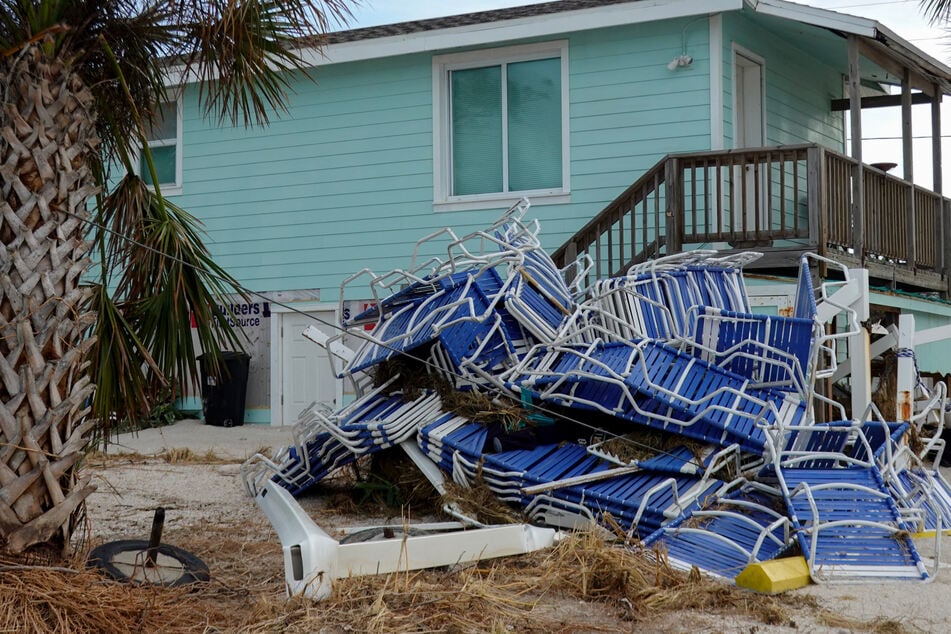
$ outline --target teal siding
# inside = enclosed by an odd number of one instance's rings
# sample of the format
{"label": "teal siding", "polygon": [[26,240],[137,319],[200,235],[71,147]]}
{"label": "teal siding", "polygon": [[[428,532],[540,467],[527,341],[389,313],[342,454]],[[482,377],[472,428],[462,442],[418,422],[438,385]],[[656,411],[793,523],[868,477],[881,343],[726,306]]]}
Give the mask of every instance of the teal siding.
{"label": "teal siding", "polygon": [[[183,193],[175,200],[204,222],[213,256],[247,286],[256,291],[320,289],[323,301],[334,301],[341,279],[366,266],[378,272],[406,266],[417,238],[450,225],[460,234],[494,220],[506,205],[473,211],[433,211],[432,54],[417,54],[316,68],[310,79],[295,77],[288,113],[275,117],[270,127],[231,127],[204,120],[197,110],[195,86],[185,94]],[[569,78],[570,204],[535,206],[530,214],[543,222],[543,244],[554,249],[667,153],[710,149],[709,30],[707,19],[681,19],[546,37],[568,40]],[[724,15],[724,105],[727,140],[731,134],[732,83],[730,42],[734,41],[766,58],[768,143],[780,144],[816,141],[841,146],[841,117],[828,113],[828,101],[842,90],[836,73],[741,15]],[[690,67],[667,70],[667,63],[682,51],[682,39],[694,61]],[[445,252],[435,243],[423,251],[423,257]]]}
{"label": "teal siding", "polygon": [[340,279],[365,265],[384,269],[394,264],[386,257],[394,248],[416,240],[432,214],[432,114],[431,59],[427,54],[317,68],[312,74],[314,82],[302,77],[295,78],[288,113],[275,117],[269,127],[220,127],[203,119],[196,110],[194,88],[187,93],[184,126],[184,194],[175,200],[204,222],[210,247],[217,261],[249,287],[258,291],[320,288],[323,298],[335,298]]}
{"label": "teal siding", "polygon": [[[231,127],[204,120],[196,108],[196,88],[185,93],[183,194],[175,200],[204,222],[213,256],[246,286],[259,291],[320,288],[323,301],[336,299],[341,279],[365,266],[380,272],[407,265],[416,239],[447,225],[463,233],[496,218],[504,205],[482,211],[434,212],[433,205],[432,55],[422,54],[319,67],[311,73],[315,81],[295,78],[289,112],[274,119],[270,127]],[[666,153],[709,148],[708,28],[706,20],[676,20],[551,37],[569,40],[570,204],[535,207],[531,213],[542,220],[545,246],[554,248]],[[690,67],[669,71],[665,65],[680,52],[683,33],[694,61]],[[445,251],[435,245],[423,255]]]}
{"label": "teal siding", "polygon": [[766,132],[766,145],[817,143],[837,150],[842,148],[844,141],[844,121],[841,113],[831,113],[830,100],[842,97],[843,85],[841,72],[813,58],[808,52],[793,45],[795,28],[788,33],[768,30],[741,13],[729,13],[723,15],[723,31],[724,139],[725,147],[733,147],[733,47],[734,43],[763,58],[765,62]]}
{"label": "teal siding", "polygon": [[[184,126],[184,194],[176,200],[205,223],[214,257],[253,290],[320,289],[323,300],[335,300],[341,279],[365,266],[380,272],[406,265],[416,239],[448,225],[461,233],[483,225],[503,208],[453,212],[433,210],[432,54],[417,54],[316,68],[312,81],[298,79],[288,112],[266,128],[222,127],[202,119],[196,109],[194,88],[187,93]],[[681,19],[581,32],[548,38],[568,40],[569,77],[570,203],[534,207],[531,213],[542,221],[545,246],[556,247],[666,154],[710,149],[709,28],[707,19]],[[795,48],[793,32],[776,34],[740,13],[724,15],[724,128],[728,147],[732,136],[732,42],[766,59],[767,144],[817,142],[839,148],[843,140],[842,117],[829,111],[829,100],[842,94],[839,73]],[[681,52],[683,39],[694,64],[670,71],[666,64]],[[422,255],[440,254],[435,244]]]}
{"label": "teal siding", "polygon": [[[570,75],[571,192],[571,205],[537,208],[543,221],[545,246],[556,247],[667,153],[708,149],[710,145],[709,46],[707,20],[683,19],[573,34],[569,39]],[[683,50],[681,42],[686,33],[687,51],[695,60],[691,66],[671,71],[665,66]]]}

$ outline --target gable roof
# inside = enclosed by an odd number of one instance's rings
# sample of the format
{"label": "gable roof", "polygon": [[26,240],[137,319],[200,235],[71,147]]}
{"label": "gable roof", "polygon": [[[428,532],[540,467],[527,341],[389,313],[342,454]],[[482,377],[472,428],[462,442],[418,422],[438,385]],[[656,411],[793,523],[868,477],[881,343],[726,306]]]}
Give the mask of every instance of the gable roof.
{"label": "gable roof", "polygon": [[[666,19],[702,16],[745,9],[761,16],[798,22],[841,37],[856,36],[875,58],[875,62],[888,70],[904,67],[911,69],[916,87],[930,93],[932,86],[937,85],[940,93],[951,94],[951,68],[932,57],[875,20],[781,0],[585,0],[556,0],[542,3],[339,31],[327,34],[319,47],[303,46],[301,55],[307,65],[316,66],[382,58],[401,55],[489,45],[526,38],[551,36],[594,29]],[[172,69],[167,80],[171,85],[180,81],[180,75]]]}
{"label": "gable roof", "polygon": [[[415,33],[473,25],[480,25],[519,18],[535,17],[584,9],[630,3],[632,0],[557,0],[548,2],[447,16],[339,31],[327,34],[326,44],[335,44],[384,37],[406,35]],[[639,3],[644,0],[633,0]]]}
{"label": "gable roof", "polygon": [[600,28],[675,18],[699,16],[743,9],[744,0],[588,0],[560,0],[551,2],[356,29],[328,34],[324,49],[303,49],[302,55],[306,61],[314,66],[379,58],[405,54],[440,51],[469,46],[480,46],[533,37],[543,37]]}
{"label": "gable roof", "polygon": [[324,48],[304,50],[304,58],[314,65],[320,65],[491,44],[528,37],[541,37],[606,27],[665,19],[708,15],[747,9],[755,14],[794,21],[828,31],[843,38],[852,35],[860,38],[865,47],[884,59],[909,68],[923,80],[917,83],[938,84],[941,92],[951,93],[951,68],[932,57],[875,20],[781,0],[601,0],[559,0],[534,4],[333,32],[327,35]]}

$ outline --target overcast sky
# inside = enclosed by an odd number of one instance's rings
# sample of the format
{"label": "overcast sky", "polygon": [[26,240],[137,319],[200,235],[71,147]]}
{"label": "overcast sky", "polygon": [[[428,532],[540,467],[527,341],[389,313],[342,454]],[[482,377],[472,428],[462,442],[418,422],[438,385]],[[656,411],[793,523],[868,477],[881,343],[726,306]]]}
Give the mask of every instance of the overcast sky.
{"label": "overcast sky", "polygon": [[[951,38],[944,29],[932,27],[922,15],[919,0],[868,0],[862,3],[855,0],[811,0],[800,3],[877,20],[896,33],[935,58],[951,66]],[[377,25],[521,5],[534,4],[542,0],[360,0],[361,4],[354,12],[355,18],[350,27]],[[863,156],[867,162],[889,161],[899,163],[894,173],[901,175],[901,144],[891,137],[900,137],[900,110],[895,107],[863,112]],[[913,107],[913,127],[916,138],[915,143],[915,181],[924,186],[931,187],[930,114],[928,105]],[[942,108],[944,181],[946,191],[951,191],[951,98],[946,98]]]}
{"label": "overcast sky", "polygon": [[[876,19],[932,54],[943,53],[947,58],[948,48],[939,38],[943,35],[941,30],[931,28],[921,16],[918,0],[869,0],[863,3],[852,0],[812,0],[798,3]],[[543,0],[360,0],[361,4],[355,11],[355,23],[351,26],[368,26],[493,9],[512,6],[534,4]]]}

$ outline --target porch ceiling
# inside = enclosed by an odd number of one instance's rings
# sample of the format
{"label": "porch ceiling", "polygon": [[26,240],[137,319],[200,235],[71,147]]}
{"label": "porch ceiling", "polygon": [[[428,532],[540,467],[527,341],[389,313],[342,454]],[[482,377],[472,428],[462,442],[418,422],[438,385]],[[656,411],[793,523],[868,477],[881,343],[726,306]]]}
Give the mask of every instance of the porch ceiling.
{"label": "porch ceiling", "polygon": [[780,36],[797,43],[813,57],[841,68],[844,75],[848,75],[848,35],[855,35],[862,43],[861,72],[862,83],[901,85],[902,68],[910,69],[913,87],[931,94],[935,84],[941,94],[951,94],[951,68],[913,45],[876,21],[826,10],[813,8],[778,0],[761,0],[747,5],[745,11],[752,20]]}

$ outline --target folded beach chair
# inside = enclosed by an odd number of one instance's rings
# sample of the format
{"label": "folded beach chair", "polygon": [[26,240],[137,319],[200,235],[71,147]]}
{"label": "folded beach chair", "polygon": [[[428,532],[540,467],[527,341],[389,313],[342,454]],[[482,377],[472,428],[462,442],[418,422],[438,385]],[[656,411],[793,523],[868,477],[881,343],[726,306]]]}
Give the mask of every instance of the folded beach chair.
{"label": "folded beach chair", "polygon": [[565,282],[560,271],[541,248],[531,248],[524,250],[522,262],[510,265],[509,276],[512,282],[505,294],[505,308],[523,327],[534,335],[540,342],[547,342],[555,339],[565,320],[576,309],[572,293]]}
{"label": "folded beach chair", "polygon": [[378,393],[370,398],[361,399],[359,407],[347,411],[342,415],[327,416],[320,413],[315,414],[315,424],[329,433],[355,455],[371,454],[394,446],[416,435],[417,428],[442,414],[440,398],[436,393],[425,392],[412,401],[406,399],[401,393],[389,394]]}
{"label": "folded beach chair", "polygon": [[312,435],[305,439],[295,436],[293,444],[278,449],[272,458],[257,453],[242,465],[242,476],[250,494],[255,494],[267,481],[272,480],[289,490],[292,495],[299,495],[334,471],[354,462],[357,457],[326,431]]}
{"label": "folded beach chair", "polygon": [[472,461],[477,461],[484,451],[488,437],[488,427],[481,423],[473,422],[466,418],[449,413],[445,413],[432,421],[419,427],[417,434],[417,441],[422,451],[448,473],[453,473],[454,465],[454,454],[459,453]]}
{"label": "folded beach chair", "polygon": [[901,513],[875,462],[875,452],[863,431],[862,423],[845,423],[790,428],[782,439],[784,446],[773,455],[771,468],[785,499],[788,514],[813,579],[817,581],[850,581],[886,578],[926,580],[930,577],[910,538],[908,518]]}
{"label": "folded beach chair", "polygon": [[798,425],[806,419],[806,403],[781,391],[754,387],[748,379],[661,343],[646,340],[638,343],[596,342],[586,346],[575,345],[540,347],[521,364],[511,382],[513,389],[528,390],[541,401],[571,407],[595,410],[627,420],[725,446],[738,442],[747,451],[762,453],[765,438],[762,428],[779,425]]}
{"label": "folded beach chair", "polygon": [[812,578],[816,581],[851,581],[887,578],[896,579],[927,580],[930,576],[917,551],[901,515],[876,468],[854,468],[812,469],[780,468],[784,486],[788,490],[787,507],[803,553],[807,560]]}
{"label": "folded beach chair", "polygon": [[811,399],[812,383],[810,375],[814,343],[821,334],[814,319],[750,314],[733,312],[710,307],[702,307],[694,320],[694,330],[689,337],[694,354],[719,367],[748,378],[758,386],[797,392],[803,400]]}
{"label": "folded beach chair", "polygon": [[706,501],[704,505],[653,533],[644,541],[645,545],[664,550],[667,560],[673,568],[688,571],[696,567],[705,574],[731,581],[748,565],[772,559],[792,545],[791,523],[785,514],[776,510],[782,503],[782,497],[752,483],[743,483],[732,490]]}

